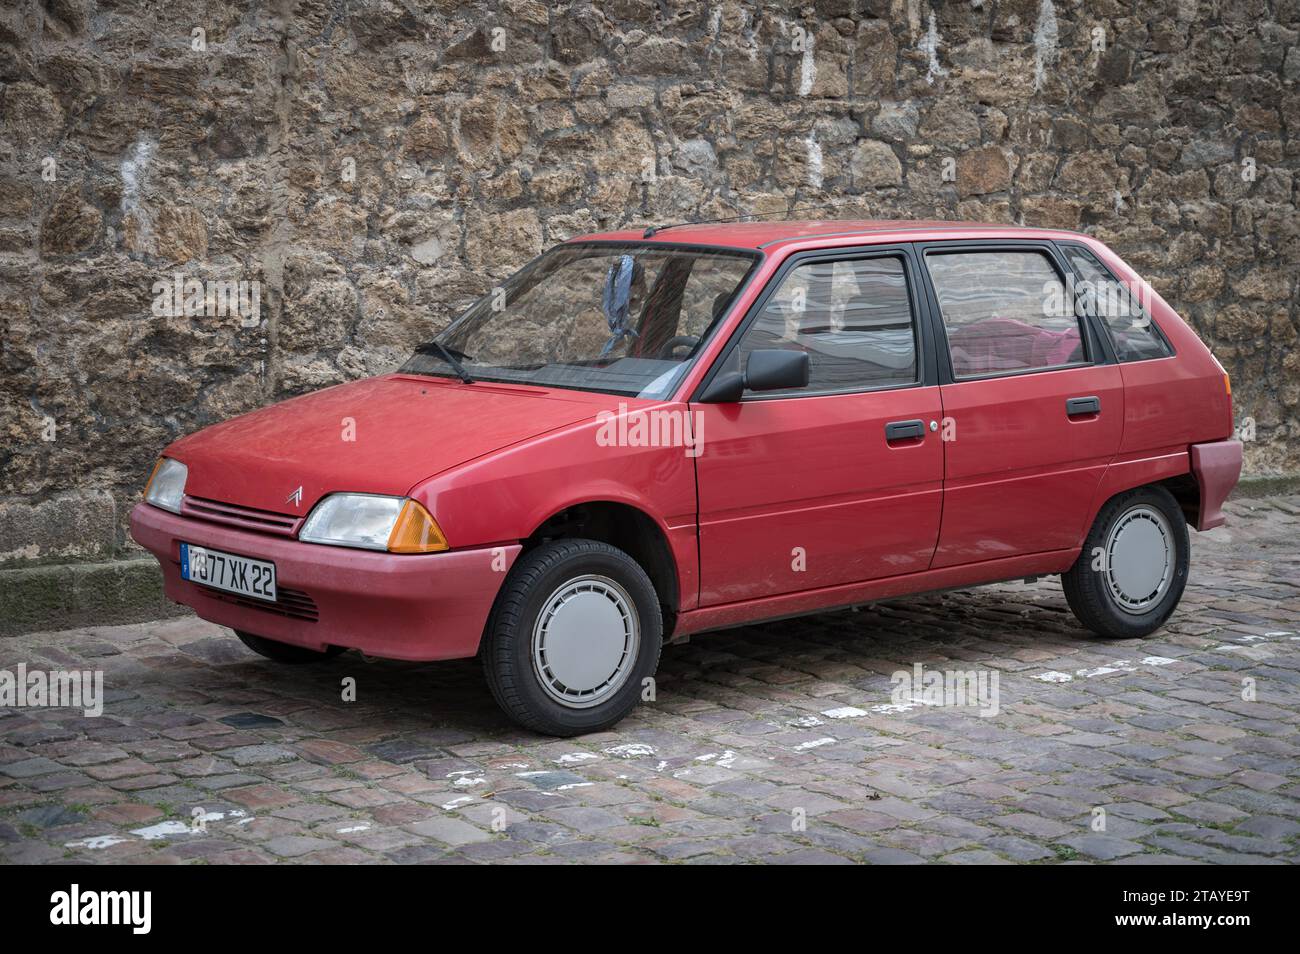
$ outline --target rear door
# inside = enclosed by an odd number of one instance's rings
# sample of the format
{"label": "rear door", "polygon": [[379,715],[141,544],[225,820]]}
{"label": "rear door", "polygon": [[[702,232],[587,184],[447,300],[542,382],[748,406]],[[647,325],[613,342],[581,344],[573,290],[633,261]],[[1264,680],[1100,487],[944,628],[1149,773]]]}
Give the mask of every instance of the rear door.
{"label": "rear door", "polygon": [[1050,242],[980,242],[974,243],[925,243],[918,245],[935,319],[944,420],[945,484],[942,527],[933,563],[935,568],[1075,547],[1084,533],[1093,497],[1106,467],[1118,451],[1124,423],[1124,389],[1115,357],[1091,320],[1082,317],[1066,275],[1070,273]]}
{"label": "rear door", "polygon": [[702,605],[714,605],[925,570],[929,565],[939,533],[943,450],[939,438],[940,396],[920,298],[914,254],[909,247],[876,248],[801,254],[786,262],[757,301],[700,389],[716,374],[741,368],[750,351],[771,348],[804,350],[810,355],[810,385],[786,392],[746,392],[739,403],[691,405],[702,434],[702,452],[697,459]]}

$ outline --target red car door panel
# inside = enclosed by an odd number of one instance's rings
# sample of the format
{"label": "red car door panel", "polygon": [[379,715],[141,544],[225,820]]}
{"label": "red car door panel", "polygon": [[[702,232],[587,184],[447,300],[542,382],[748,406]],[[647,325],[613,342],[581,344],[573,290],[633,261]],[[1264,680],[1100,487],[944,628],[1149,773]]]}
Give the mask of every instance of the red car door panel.
{"label": "red car door panel", "polygon": [[[698,460],[702,605],[730,602],[928,569],[938,535],[942,484],[943,448],[938,434],[928,428],[941,416],[938,387],[694,406],[704,417],[705,450]],[[921,420],[925,436],[887,443],[884,429],[889,422]]]}
{"label": "red car door panel", "polygon": [[[1124,386],[1118,365],[1100,365],[950,384],[941,387],[947,432],[943,525],[934,561],[935,568],[1076,546],[1084,534],[1093,497],[1107,465],[1118,449],[1124,422]],[[1096,396],[1100,412],[1067,415],[1067,399]]]}

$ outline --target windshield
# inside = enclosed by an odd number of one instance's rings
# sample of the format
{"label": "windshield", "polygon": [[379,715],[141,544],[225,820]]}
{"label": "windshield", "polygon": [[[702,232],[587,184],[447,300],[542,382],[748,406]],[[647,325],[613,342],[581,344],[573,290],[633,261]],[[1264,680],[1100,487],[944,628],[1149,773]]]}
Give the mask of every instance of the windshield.
{"label": "windshield", "polygon": [[631,243],[559,246],[542,255],[474,305],[434,341],[421,345],[402,367],[401,372],[581,389],[657,399],[670,395],[759,258],[753,253]]}

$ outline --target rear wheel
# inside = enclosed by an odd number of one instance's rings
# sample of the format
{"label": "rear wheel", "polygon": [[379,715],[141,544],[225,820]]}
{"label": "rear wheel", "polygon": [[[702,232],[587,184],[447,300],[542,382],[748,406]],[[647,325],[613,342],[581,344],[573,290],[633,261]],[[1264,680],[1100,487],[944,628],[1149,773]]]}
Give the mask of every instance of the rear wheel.
{"label": "rear wheel", "polygon": [[496,701],[513,721],[535,731],[559,737],[610,729],[637,705],[644,683],[657,669],[662,640],[662,621],[657,595],[645,571],[625,552],[599,541],[575,539],[548,543],[524,555],[511,570],[491,615],[482,655],[486,679]]}
{"label": "rear wheel", "polygon": [[1190,551],[1189,538],[1184,514],[1172,494],[1164,487],[1153,485],[1130,490],[1109,500],[1099,513],[1075,565],[1061,577],[1068,604],[1081,623],[1099,635],[1109,638],[1131,638],[1149,635],[1165,623],[1178,604],[1187,581]]}
{"label": "rear wheel", "polygon": [[324,651],[317,651],[261,637],[243,631],[235,630],[237,637],[250,649],[260,655],[277,662],[288,664],[299,664],[324,661],[334,657],[345,651],[345,647],[331,646]]}

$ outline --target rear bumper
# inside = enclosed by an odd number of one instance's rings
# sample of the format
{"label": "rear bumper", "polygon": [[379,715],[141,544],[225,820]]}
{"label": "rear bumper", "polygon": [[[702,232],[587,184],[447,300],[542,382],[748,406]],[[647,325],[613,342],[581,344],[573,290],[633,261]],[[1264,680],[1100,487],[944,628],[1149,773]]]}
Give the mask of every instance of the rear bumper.
{"label": "rear bumper", "polygon": [[1220,526],[1226,521],[1221,507],[1239,480],[1243,458],[1243,446],[1241,441],[1231,439],[1220,441],[1190,445],[1190,465],[1200,488],[1200,503],[1196,526],[1197,530],[1204,531]]}
{"label": "rear bumper", "polygon": [[[163,570],[165,593],[171,600],[190,606],[204,619],[270,639],[318,650],[330,645],[354,648],[373,656],[424,661],[475,656],[494,599],[521,546],[517,545],[423,555],[401,555],[312,544],[221,526],[181,516],[141,503],[130,514],[131,537],[157,557]],[[179,559],[180,541],[274,562],[280,600],[273,605],[225,594],[181,579]]]}

